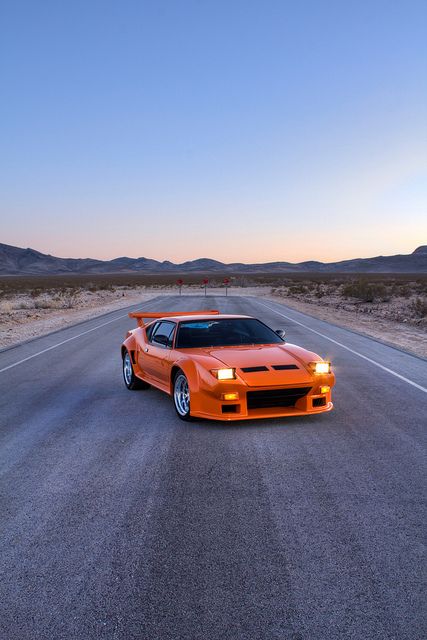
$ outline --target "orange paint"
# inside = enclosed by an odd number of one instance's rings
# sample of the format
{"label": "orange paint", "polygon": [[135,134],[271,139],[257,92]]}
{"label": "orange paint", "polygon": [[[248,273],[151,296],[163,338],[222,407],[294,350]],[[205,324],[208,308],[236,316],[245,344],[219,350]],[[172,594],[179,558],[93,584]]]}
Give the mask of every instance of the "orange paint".
{"label": "orange paint", "polygon": [[[128,353],[131,359],[133,375],[138,379],[172,395],[174,382],[177,372],[182,371],[187,379],[190,393],[190,414],[194,417],[230,421],[298,415],[313,415],[332,410],[331,389],[335,383],[334,373],[314,373],[312,363],[323,359],[299,346],[283,343],[194,348],[176,348],[175,343],[180,322],[215,319],[247,319],[247,316],[231,315],[220,315],[217,310],[208,311],[157,313],[136,312],[128,315],[138,321],[138,328],[129,331],[122,345],[122,358]],[[175,324],[170,345],[157,344],[149,339],[150,329],[160,319],[166,319]],[[212,373],[221,368],[231,368],[235,370],[235,379],[221,381]],[[155,319],[153,323],[144,324],[144,319]]]}

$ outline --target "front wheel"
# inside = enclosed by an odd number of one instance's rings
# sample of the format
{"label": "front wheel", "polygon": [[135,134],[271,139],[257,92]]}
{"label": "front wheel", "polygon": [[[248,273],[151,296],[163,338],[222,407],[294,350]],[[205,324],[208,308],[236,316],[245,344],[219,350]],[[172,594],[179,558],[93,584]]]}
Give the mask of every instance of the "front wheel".
{"label": "front wheel", "polygon": [[176,411],[180,419],[187,421],[191,420],[190,411],[190,393],[188,381],[184,373],[180,371],[176,376],[174,382],[173,398]]}
{"label": "front wheel", "polygon": [[126,387],[130,390],[145,389],[149,387],[150,385],[137,377],[134,372],[132,363],[130,355],[128,351],[125,351],[123,355],[123,376]]}

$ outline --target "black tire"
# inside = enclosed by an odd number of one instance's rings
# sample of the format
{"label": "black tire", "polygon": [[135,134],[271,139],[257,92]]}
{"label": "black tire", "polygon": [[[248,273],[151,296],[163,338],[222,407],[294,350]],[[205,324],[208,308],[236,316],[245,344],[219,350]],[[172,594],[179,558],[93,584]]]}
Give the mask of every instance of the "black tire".
{"label": "black tire", "polygon": [[188,381],[183,371],[178,369],[174,378],[173,385],[173,402],[177,414],[180,419],[187,422],[192,420],[190,413],[190,393]]}
{"label": "black tire", "polygon": [[122,361],[123,365],[122,368],[124,381],[127,389],[132,390],[146,389],[151,386],[136,376],[134,372],[132,360],[130,355],[127,350],[123,352],[123,357]]}

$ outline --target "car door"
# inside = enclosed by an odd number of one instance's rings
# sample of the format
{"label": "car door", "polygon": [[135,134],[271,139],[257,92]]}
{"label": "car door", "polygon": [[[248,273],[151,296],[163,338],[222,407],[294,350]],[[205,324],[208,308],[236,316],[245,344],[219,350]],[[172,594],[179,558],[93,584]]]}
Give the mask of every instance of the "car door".
{"label": "car door", "polygon": [[143,349],[138,355],[139,365],[141,369],[154,384],[166,390],[169,390],[171,361],[171,350],[176,324],[171,321],[159,321],[154,326]]}

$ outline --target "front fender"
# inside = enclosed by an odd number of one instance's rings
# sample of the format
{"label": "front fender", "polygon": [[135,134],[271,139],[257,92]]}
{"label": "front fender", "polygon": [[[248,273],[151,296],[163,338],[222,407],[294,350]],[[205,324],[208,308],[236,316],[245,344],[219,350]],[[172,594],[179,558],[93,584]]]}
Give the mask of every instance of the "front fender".
{"label": "front fender", "polygon": [[191,398],[190,402],[192,414],[199,415],[210,413],[214,413],[218,411],[218,404],[222,392],[227,391],[234,391],[239,387],[245,386],[244,380],[238,379],[221,383],[216,378],[210,371],[216,369],[222,364],[216,359],[209,356],[198,356],[197,359],[191,358],[181,358],[176,361],[172,370],[171,383],[171,395],[173,392],[173,386],[174,370],[181,369],[186,376],[189,383]]}
{"label": "front fender", "polygon": [[200,379],[197,365],[192,359],[183,357],[176,360],[174,364],[171,371],[171,395],[173,391],[173,383],[177,370],[181,369],[187,378],[189,385],[191,394],[199,392],[200,386]]}

